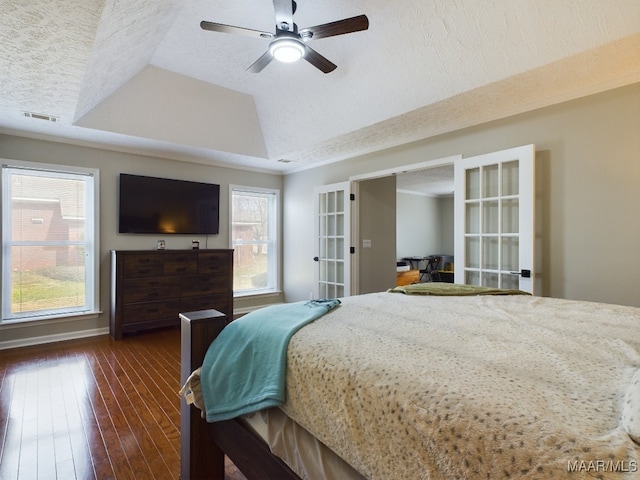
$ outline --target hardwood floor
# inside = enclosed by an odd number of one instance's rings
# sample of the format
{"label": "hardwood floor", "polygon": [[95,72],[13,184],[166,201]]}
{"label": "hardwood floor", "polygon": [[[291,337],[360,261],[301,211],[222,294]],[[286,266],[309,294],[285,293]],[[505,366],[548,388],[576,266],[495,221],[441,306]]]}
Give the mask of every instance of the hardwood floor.
{"label": "hardwood floor", "polygon": [[[0,351],[0,480],[60,479],[178,479],[180,466],[179,428],[180,424],[180,329],[173,328],[129,336],[117,342],[106,336],[39,346]],[[228,461],[227,478],[237,480],[245,477]]]}

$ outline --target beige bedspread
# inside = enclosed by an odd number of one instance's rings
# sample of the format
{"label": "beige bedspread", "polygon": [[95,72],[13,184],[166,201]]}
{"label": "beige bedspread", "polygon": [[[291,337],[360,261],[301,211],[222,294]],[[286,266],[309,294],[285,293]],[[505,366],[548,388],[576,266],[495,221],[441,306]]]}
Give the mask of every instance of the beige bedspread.
{"label": "beige bedspread", "polygon": [[435,478],[640,478],[640,447],[632,441],[621,423],[624,398],[636,371],[640,368],[640,309],[524,296],[438,297],[381,293],[346,298],[339,308],[294,334],[288,350],[286,413],[369,478],[381,480]]}

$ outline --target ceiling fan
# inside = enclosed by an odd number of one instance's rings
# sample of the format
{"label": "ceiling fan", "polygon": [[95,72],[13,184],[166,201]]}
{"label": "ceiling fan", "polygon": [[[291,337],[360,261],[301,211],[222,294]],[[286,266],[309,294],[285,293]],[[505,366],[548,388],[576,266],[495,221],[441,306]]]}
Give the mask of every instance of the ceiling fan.
{"label": "ceiling fan", "polygon": [[365,14],[300,30],[293,20],[293,16],[297,8],[296,2],[292,0],[273,0],[276,20],[276,34],[206,21],[202,21],[200,25],[202,29],[216,32],[238,34],[255,37],[271,39],[268,50],[246,70],[255,73],[262,71],[274,58],[282,62],[291,63],[303,58],[324,73],[330,73],[338,67],[332,62],[308,46],[306,42],[313,38],[317,39],[351,33],[368,29],[369,23]]}

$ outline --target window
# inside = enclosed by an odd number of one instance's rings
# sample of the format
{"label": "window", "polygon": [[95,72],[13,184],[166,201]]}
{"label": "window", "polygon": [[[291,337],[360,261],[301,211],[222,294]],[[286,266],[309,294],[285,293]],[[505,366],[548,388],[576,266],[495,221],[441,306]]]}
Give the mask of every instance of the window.
{"label": "window", "polygon": [[234,296],[251,294],[270,293],[278,290],[278,202],[279,194],[277,190],[235,186],[230,186],[231,203],[231,246],[234,250]]}
{"label": "window", "polygon": [[98,170],[20,162],[12,162],[2,167],[2,320],[4,323],[96,313],[98,304],[98,187]]}

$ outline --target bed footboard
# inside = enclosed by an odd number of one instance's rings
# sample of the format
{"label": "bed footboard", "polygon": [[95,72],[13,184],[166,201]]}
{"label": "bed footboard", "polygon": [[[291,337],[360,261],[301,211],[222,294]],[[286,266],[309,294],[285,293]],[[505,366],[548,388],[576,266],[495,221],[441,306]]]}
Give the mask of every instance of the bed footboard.
{"label": "bed footboard", "polygon": [[[275,480],[300,480],[298,476],[280,459],[272,455],[267,445],[242,422],[236,419],[221,422],[209,423],[202,419],[200,409],[181,400],[181,480],[224,480],[224,455],[227,455],[248,479]],[[201,366],[210,343],[216,338],[228,322],[226,315],[215,310],[204,310],[195,312],[181,313],[181,384],[185,383],[191,372]]]}
{"label": "bed footboard", "polygon": [[[202,419],[200,409],[181,400],[181,423],[180,427],[181,441],[181,465],[180,476],[181,480],[192,480],[201,479],[224,480],[224,454],[208,434],[208,424]],[[195,312],[181,313],[181,384],[185,383],[192,371],[201,366],[210,343],[217,337],[227,323],[227,316],[215,310],[204,310]]]}

